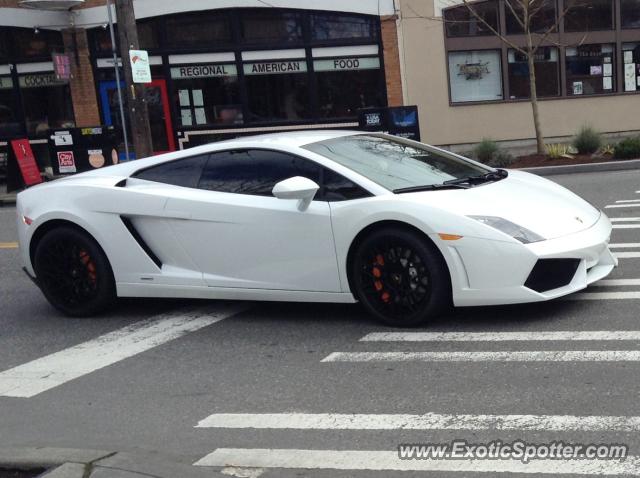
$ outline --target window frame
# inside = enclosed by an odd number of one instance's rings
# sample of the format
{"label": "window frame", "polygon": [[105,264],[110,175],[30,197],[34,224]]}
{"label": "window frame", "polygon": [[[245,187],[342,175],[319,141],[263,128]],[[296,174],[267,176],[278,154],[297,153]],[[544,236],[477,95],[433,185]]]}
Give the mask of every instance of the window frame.
{"label": "window frame", "polygon": [[[143,167],[132,173],[129,178],[161,184],[168,186],[183,188],[218,194],[229,194],[261,198],[269,198],[278,199],[271,195],[269,196],[265,195],[249,194],[203,189],[199,187],[203,175],[211,156],[215,154],[220,154],[236,152],[257,151],[263,151],[276,153],[291,156],[302,161],[306,161],[318,167],[320,171],[319,178],[319,189],[314,197],[313,201],[324,202],[342,202],[367,198],[376,196],[372,192],[357,182],[345,176],[341,173],[312,159],[302,155],[271,148],[255,147],[232,147],[174,159],[157,164]],[[172,163],[195,159],[203,156],[208,156],[202,167],[197,183],[195,187],[177,185],[169,183],[140,178],[139,175],[147,171]],[[354,198],[326,200],[325,170],[329,170],[334,174],[352,183],[364,193],[363,197]]]}
{"label": "window frame", "polygon": [[[445,35],[448,38],[456,39],[463,38],[473,38],[493,36],[495,34],[489,30],[488,32],[479,34],[451,35],[447,26],[447,22],[451,23],[455,23],[455,21],[446,20],[445,16],[447,12],[451,12],[455,10],[466,10],[469,14],[469,18],[475,18],[471,12],[470,13],[465,5],[456,5],[443,9],[442,16],[444,25]],[[502,15],[501,12],[501,0],[480,0],[471,2],[471,6],[483,4],[495,4],[496,20],[496,31],[501,32]]]}
{"label": "window frame", "polygon": [[[455,106],[482,104],[493,104],[505,102],[506,94],[504,75],[503,54],[501,49],[493,48],[474,48],[476,49],[464,50],[447,50],[445,53],[446,65],[446,69],[448,84],[449,101],[450,105]],[[454,53],[483,52],[490,51],[497,52],[499,57],[500,75],[500,81],[502,98],[493,100],[489,100],[485,99],[472,101],[453,101],[453,97],[451,85],[451,76],[449,60],[449,55]]]}

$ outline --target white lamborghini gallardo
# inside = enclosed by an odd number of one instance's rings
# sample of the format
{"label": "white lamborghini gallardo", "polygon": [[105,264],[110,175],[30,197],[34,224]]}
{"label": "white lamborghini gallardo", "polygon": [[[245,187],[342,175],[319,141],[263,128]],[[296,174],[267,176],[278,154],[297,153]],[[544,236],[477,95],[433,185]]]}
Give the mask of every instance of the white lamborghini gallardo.
{"label": "white lamborghini gallardo", "polygon": [[450,306],[494,305],[543,301],[573,293],[608,275],[617,263],[608,246],[612,226],[605,214],[561,186],[531,174],[491,168],[438,148],[381,134],[337,131],[286,133],[236,139],[113,166],[39,185],[19,194],[17,203],[20,249],[25,268],[54,307],[71,316],[90,316],[105,310],[118,297],[151,297],[361,303],[369,312],[387,323],[406,326],[419,324]]}

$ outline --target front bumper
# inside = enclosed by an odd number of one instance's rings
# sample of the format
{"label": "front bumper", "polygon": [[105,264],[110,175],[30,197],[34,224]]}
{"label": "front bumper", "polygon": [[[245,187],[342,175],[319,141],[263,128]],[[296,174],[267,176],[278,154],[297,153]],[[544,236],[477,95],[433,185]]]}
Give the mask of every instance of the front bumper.
{"label": "front bumper", "polygon": [[[617,258],[609,251],[609,243],[612,227],[606,215],[602,214],[598,221],[590,228],[571,235],[527,245],[490,241],[478,239],[470,239],[455,245],[449,245],[448,260],[455,263],[453,282],[453,298],[455,306],[467,306],[513,304],[544,301],[564,296],[584,289],[589,285],[607,276],[618,264]],[[579,261],[575,273],[566,284],[556,288],[539,292],[524,285],[540,259],[575,259]]]}

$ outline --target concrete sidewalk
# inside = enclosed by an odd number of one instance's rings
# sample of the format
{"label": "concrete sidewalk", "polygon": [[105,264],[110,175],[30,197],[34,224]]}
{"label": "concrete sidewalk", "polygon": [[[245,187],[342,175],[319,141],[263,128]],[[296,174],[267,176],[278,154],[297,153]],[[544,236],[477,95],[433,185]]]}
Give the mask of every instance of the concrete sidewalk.
{"label": "concrete sidewalk", "polygon": [[43,469],[49,470],[41,477],[52,478],[209,478],[221,478],[227,476],[207,468],[197,467],[184,463],[178,458],[151,452],[131,453],[125,453],[101,450],[93,450],[50,448],[6,448],[0,450],[0,469],[18,469],[22,470]]}

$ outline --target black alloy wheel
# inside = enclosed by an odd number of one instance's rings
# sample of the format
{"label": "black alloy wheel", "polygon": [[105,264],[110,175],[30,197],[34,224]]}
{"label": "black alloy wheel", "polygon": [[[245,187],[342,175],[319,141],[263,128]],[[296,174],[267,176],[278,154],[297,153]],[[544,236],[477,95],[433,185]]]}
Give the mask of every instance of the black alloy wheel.
{"label": "black alloy wheel", "polygon": [[443,312],[450,303],[450,278],[444,261],[427,239],[415,233],[399,228],[386,228],[375,231],[361,242],[356,251],[352,265],[351,276],[356,296],[368,311],[387,324],[395,326],[417,326]]}
{"label": "black alloy wheel", "polygon": [[96,241],[83,231],[72,227],[63,226],[48,231],[37,244],[34,256],[34,268],[38,284],[48,301],[56,308],[68,316],[77,317],[86,317],[95,315],[107,309],[115,300],[115,283],[111,267],[105,254]]}

